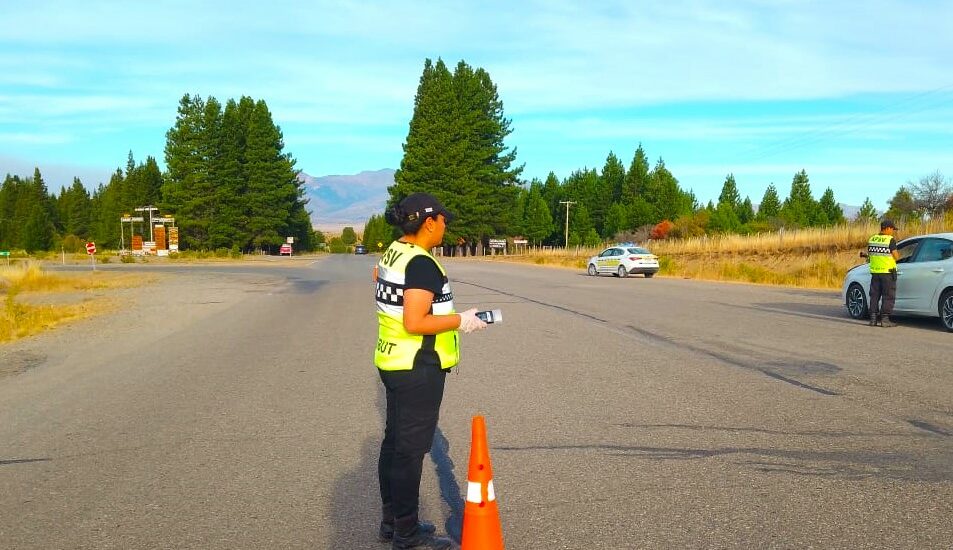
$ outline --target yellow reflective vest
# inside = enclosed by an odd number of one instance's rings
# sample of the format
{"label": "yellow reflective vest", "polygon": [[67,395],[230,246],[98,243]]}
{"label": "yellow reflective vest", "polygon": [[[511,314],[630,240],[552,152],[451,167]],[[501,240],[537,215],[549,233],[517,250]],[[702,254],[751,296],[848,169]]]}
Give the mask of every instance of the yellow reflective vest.
{"label": "yellow reflective vest", "polygon": [[868,248],[869,266],[871,274],[879,274],[888,273],[892,270],[896,269],[897,265],[890,249],[890,244],[894,237],[892,235],[876,234],[868,240]]}
{"label": "yellow reflective vest", "polygon": [[417,335],[408,333],[403,326],[403,297],[407,266],[414,257],[423,255],[432,259],[442,273],[444,282],[441,292],[433,297],[432,315],[445,315],[454,313],[453,296],[445,270],[428,252],[416,245],[395,241],[385,251],[378,264],[376,298],[379,332],[374,361],[379,370],[389,371],[412,370],[417,353],[424,348],[436,351],[442,369],[450,369],[459,363],[459,339],[457,330],[446,331],[435,335]]}

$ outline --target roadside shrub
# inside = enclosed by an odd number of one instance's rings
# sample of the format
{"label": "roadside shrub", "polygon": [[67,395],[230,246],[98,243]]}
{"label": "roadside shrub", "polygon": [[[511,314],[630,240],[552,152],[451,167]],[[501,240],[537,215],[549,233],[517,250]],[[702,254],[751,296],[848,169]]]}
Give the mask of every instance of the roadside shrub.
{"label": "roadside shrub", "polygon": [[241,259],[243,255],[241,250],[237,244],[231,248],[230,253],[230,257],[236,259]]}
{"label": "roadside shrub", "polygon": [[222,247],[216,249],[214,253],[214,257],[219,258],[225,258],[229,257],[229,253],[230,253],[229,249]]}
{"label": "roadside shrub", "polygon": [[69,234],[64,237],[61,246],[65,252],[73,253],[84,252],[85,250],[85,241],[84,241],[75,235]]}
{"label": "roadside shrub", "polygon": [[123,263],[135,263],[136,261],[135,257],[133,255],[129,254],[125,254],[120,256],[120,262]]}
{"label": "roadside shrub", "polygon": [[662,240],[667,239],[674,226],[672,222],[668,220],[663,220],[654,226],[650,235],[652,239]]}

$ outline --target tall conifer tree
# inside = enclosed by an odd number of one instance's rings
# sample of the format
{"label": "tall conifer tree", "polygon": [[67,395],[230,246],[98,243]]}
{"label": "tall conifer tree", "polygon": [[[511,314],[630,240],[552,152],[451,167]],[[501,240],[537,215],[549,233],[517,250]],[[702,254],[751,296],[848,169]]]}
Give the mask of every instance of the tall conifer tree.
{"label": "tall conifer tree", "polygon": [[514,166],[516,150],[508,150],[503,140],[511,133],[510,121],[503,116],[503,107],[489,74],[482,69],[473,69],[461,60],[452,75],[441,59],[434,63],[427,59],[424,64],[400,168],[395,175],[395,185],[389,188],[391,204],[416,191],[431,192],[458,217],[448,229],[446,239],[452,243],[459,239],[470,242],[507,232],[514,220],[512,215],[522,166]]}

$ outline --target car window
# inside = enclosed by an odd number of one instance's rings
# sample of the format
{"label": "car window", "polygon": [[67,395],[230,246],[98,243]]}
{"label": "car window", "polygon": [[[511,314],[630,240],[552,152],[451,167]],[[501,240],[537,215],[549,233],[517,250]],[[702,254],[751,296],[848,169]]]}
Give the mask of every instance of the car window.
{"label": "car window", "polygon": [[614,256],[620,256],[624,255],[624,251],[621,249],[614,249]]}
{"label": "car window", "polygon": [[648,250],[643,248],[637,247],[632,247],[634,248],[629,248],[627,249],[630,254],[650,254],[652,253]]}
{"label": "car window", "polygon": [[897,250],[900,257],[897,261],[899,263],[906,263],[911,261],[921,241],[920,239],[905,241],[899,244]]}
{"label": "car window", "polygon": [[924,239],[912,262],[926,262],[939,261],[950,258],[953,251],[953,241],[937,238]]}
{"label": "car window", "polygon": [[607,257],[612,255],[613,250],[611,249],[606,249],[598,256],[601,257]]}

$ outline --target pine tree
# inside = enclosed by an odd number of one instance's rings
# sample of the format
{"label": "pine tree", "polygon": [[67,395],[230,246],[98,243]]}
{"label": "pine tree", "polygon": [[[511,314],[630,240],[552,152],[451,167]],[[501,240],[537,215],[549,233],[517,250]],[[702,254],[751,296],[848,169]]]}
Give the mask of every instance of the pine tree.
{"label": "pine tree", "polygon": [[205,101],[198,95],[193,97],[187,94],[180,101],[175,125],[166,134],[165,154],[168,177],[162,188],[163,201],[162,208],[175,213],[180,230],[180,237],[184,248],[208,248],[209,202],[208,191],[210,187],[208,162],[210,145],[209,131],[205,127]]}
{"label": "pine tree", "polygon": [[176,123],[167,133],[166,156],[168,175],[162,189],[162,206],[176,215],[185,248],[271,248],[285,242],[285,237],[294,237],[298,250],[313,248],[313,232],[304,194],[293,157],[285,152],[282,131],[274,123],[265,101],[244,97],[238,102],[229,100],[224,111],[217,99],[185,96],[180,101]]}
{"label": "pine tree", "polygon": [[456,200],[475,193],[473,180],[459,177],[460,168],[467,144],[459,136],[454,124],[457,113],[453,77],[441,58],[435,63],[426,58],[415,98],[415,106],[407,137],[403,145],[404,154],[399,169],[394,173],[395,184],[388,188],[390,196],[389,204],[393,205],[414,192],[429,192],[455,213],[456,218],[453,225],[448,228],[446,238],[451,242],[466,232],[474,213],[465,207],[466,200]]}
{"label": "pine tree", "polygon": [[625,206],[618,202],[614,202],[610,207],[607,214],[605,225],[605,232],[604,237],[610,239],[619,233],[625,231],[628,227],[629,214]]}
{"label": "pine tree", "polygon": [[712,233],[737,233],[741,227],[741,223],[737,215],[735,210],[728,201],[720,202],[710,212],[710,216],[708,226],[708,231]]}
{"label": "pine tree", "polygon": [[825,223],[822,225],[835,225],[843,223],[845,220],[842,209],[836,201],[832,189],[828,186],[818,203],[818,208],[819,212],[818,217],[821,218],[821,213]]}
{"label": "pine tree", "polygon": [[298,227],[299,234],[291,235],[290,214],[303,209],[302,200],[303,192],[294,167],[295,162],[290,155],[283,153],[283,137],[279,128],[272,121],[271,114],[264,100],[257,100],[249,122],[245,155],[248,180],[245,204],[247,221],[251,236],[251,246],[260,247],[281,245],[285,236],[295,236],[297,241],[310,238],[300,232],[305,228]]}
{"label": "pine tree", "polygon": [[[22,225],[17,218],[17,210],[18,196],[21,191],[22,185],[19,176],[14,176],[7,174],[0,189],[0,249],[7,250],[20,247],[19,242],[19,236]],[[21,222],[25,225],[25,219]]]}
{"label": "pine tree", "polygon": [[729,173],[726,177],[718,201],[717,205],[727,204],[733,211],[734,209],[737,213],[741,206],[741,201],[734,176]]}
{"label": "pine tree", "polygon": [[655,207],[659,218],[652,223],[656,223],[662,220],[673,220],[683,214],[690,214],[693,208],[693,196],[682,191],[676,179],[665,165],[664,160],[660,158],[651,172],[649,190],[645,193],[647,201]]}
{"label": "pine tree", "polygon": [[24,228],[23,248],[29,253],[48,250],[52,247],[54,232],[53,223],[43,205],[38,203],[34,205],[30,215]]}
{"label": "pine tree", "polygon": [[542,195],[541,186],[532,185],[527,196],[524,223],[524,233],[527,239],[537,245],[552,234],[554,230],[554,221],[547,204]]}
{"label": "pine tree", "polygon": [[872,202],[870,201],[869,197],[866,197],[857,215],[856,221],[861,222],[871,222],[878,219],[878,213]]}
{"label": "pine tree", "polygon": [[815,223],[817,216],[817,204],[811,192],[808,175],[805,170],[801,170],[793,177],[790,195],[784,202],[781,208],[780,217],[788,224],[797,227],[808,227]]}
{"label": "pine tree", "polygon": [[764,221],[773,219],[778,217],[780,213],[781,205],[780,199],[776,189],[772,182],[767,188],[758,209],[757,215],[757,219]]}
{"label": "pine tree", "polygon": [[65,233],[77,236],[83,239],[87,239],[90,232],[90,210],[91,206],[89,193],[85,188],[79,178],[74,178],[73,184],[69,191],[69,196],[67,217],[68,221],[64,228]]}
{"label": "pine tree", "polygon": [[610,151],[603,168],[601,176],[605,183],[605,186],[610,192],[609,202],[619,202],[621,199],[626,176],[626,170],[622,163],[614,153]]}
{"label": "pine tree", "polygon": [[95,241],[99,248],[119,248],[120,242],[120,234],[119,219],[125,211],[122,197],[125,187],[125,180],[123,170],[118,167],[111,177],[109,182],[106,186],[100,185],[91,201],[91,239]]}
{"label": "pine tree", "polygon": [[650,168],[648,159],[640,143],[634,154],[623,183],[623,187],[620,198],[623,205],[629,205],[633,204],[636,198],[646,194],[650,185]]}
{"label": "pine tree", "polygon": [[514,166],[516,150],[508,150],[503,140],[511,133],[510,121],[503,116],[503,107],[494,84],[485,70],[472,68],[461,60],[452,75],[440,58],[434,65],[428,58],[425,62],[416,96],[414,114],[411,120],[400,168],[395,175],[395,185],[389,188],[391,204],[416,191],[428,192],[436,196],[457,218],[449,227],[445,239],[451,243],[461,239],[471,242],[490,236],[504,234],[514,222],[513,211],[522,166]]}
{"label": "pine tree", "polygon": [[740,222],[743,224],[747,224],[755,219],[755,215],[752,202],[749,197],[746,196],[740,208],[738,217]]}
{"label": "pine tree", "polygon": [[573,206],[570,212],[570,231],[576,233],[580,238],[580,244],[584,237],[588,234],[591,229],[595,229],[588,209],[585,204],[578,204]]}
{"label": "pine tree", "polygon": [[560,200],[562,200],[562,189],[560,181],[553,172],[549,172],[541,190],[541,194],[547,205],[554,220],[561,209]]}

